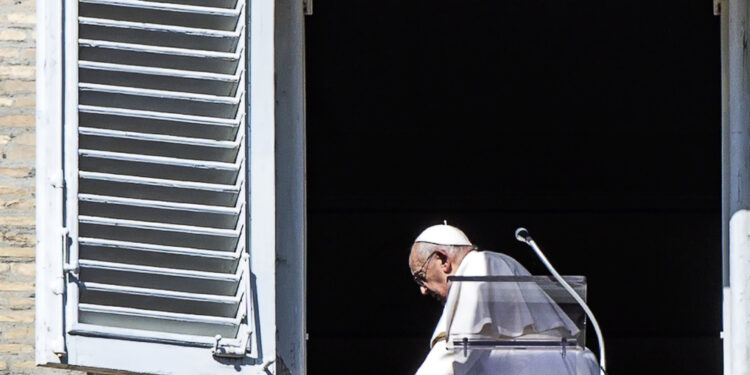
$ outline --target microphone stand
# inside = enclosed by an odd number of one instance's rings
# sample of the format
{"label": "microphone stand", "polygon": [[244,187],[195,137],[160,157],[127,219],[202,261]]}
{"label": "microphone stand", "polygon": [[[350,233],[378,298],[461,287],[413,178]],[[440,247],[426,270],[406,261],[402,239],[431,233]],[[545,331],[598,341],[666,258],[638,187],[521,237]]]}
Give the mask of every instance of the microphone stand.
{"label": "microphone stand", "polygon": [[525,228],[519,227],[515,232],[515,236],[518,241],[523,242],[530,246],[555,278],[563,287],[576,301],[584,310],[594,326],[599,345],[600,359],[600,375],[606,375],[605,347],[602,333],[598,323],[593,313],[585,302],[565,280],[561,276],[550,263]]}

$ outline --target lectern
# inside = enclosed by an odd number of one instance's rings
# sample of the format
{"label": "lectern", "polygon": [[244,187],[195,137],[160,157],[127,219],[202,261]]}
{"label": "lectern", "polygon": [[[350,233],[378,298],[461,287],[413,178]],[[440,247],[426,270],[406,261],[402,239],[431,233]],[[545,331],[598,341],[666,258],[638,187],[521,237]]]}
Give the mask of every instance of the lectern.
{"label": "lectern", "polygon": [[[598,375],[600,371],[596,357],[585,346],[587,316],[584,310],[556,279],[550,276],[451,276],[452,288],[459,288],[461,297],[455,305],[454,311],[444,320],[448,350],[454,351],[459,360],[454,364],[456,374],[488,375],[492,374],[567,375]],[[582,299],[586,299],[586,279],[582,276],[567,276],[563,277]]]}

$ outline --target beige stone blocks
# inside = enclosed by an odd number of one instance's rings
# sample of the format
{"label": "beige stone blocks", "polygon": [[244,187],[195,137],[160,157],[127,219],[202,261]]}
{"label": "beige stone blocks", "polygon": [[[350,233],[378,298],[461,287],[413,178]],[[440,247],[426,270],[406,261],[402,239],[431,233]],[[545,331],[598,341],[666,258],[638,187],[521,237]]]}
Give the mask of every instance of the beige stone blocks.
{"label": "beige stone blocks", "polygon": [[23,127],[32,127],[35,123],[35,116],[31,115],[7,115],[0,117],[0,126]]}
{"label": "beige stone blocks", "polygon": [[35,248],[0,248],[0,262],[6,261],[3,258],[33,259],[35,256]]}
{"label": "beige stone blocks", "polygon": [[5,29],[0,32],[0,41],[21,41],[26,39],[28,34],[26,31],[17,29]]}
{"label": "beige stone blocks", "polygon": [[0,0],[0,375],[77,374],[83,373],[37,367],[34,362],[35,280],[36,269],[34,260],[36,240],[35,231],[35,169],[36,135],[35,131],[36,51],[35,40],[36,0]]}

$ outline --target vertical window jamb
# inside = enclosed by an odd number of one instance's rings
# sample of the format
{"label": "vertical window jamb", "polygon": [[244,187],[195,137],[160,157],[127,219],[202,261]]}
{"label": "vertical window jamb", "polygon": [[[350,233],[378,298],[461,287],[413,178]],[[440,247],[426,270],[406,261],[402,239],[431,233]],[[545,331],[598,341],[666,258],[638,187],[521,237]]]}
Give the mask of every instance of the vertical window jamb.
{"label": "vertical window jamb", "polygon": [[247,131],[249,150],[248,171],[247,175],[250,195],[249,206],[250,227],[249,231],[250,257],[254,295],[257,301],[255,310],[256,330],[258,345],[254,355],[260,357],[265,366],[270,366],[276,359],[276,299],[275,295],[276,283],[275,270],[276,266],[275,189],[275,116],[274,59],[274,1],[249,0],[250,12],[248,37],[250,42],[248,54],[249,78],[247,83],[249,98]]}

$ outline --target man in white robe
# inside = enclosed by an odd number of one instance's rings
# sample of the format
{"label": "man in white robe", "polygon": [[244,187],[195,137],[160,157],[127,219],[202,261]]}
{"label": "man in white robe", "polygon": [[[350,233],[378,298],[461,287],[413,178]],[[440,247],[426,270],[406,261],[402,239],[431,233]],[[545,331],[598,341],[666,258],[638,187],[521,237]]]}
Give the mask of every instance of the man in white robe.
{"label": "man in white robe", "polygon": [[448,276],[530,276],[529,271],[508,255],[477,250],[460,229],[445,224],[428,227],[415,241],[409,259],[409,266],[422,294],[431,295],[446,304],[431,340],[431,350],[416,375],[452,375],[456,374],[475,375],[505,374],[514,375],[594,375],[600,373],[596,359],[589,350],[571,350],[565,353],[560,348],[528,350],[521,349],[470,350],[450,349],[448,341],[453,337],[510,341],[530,340],[556,342],[579,335],[578,328],[550,297],[539,286],[519,283],[464,282],[449,282]]}

